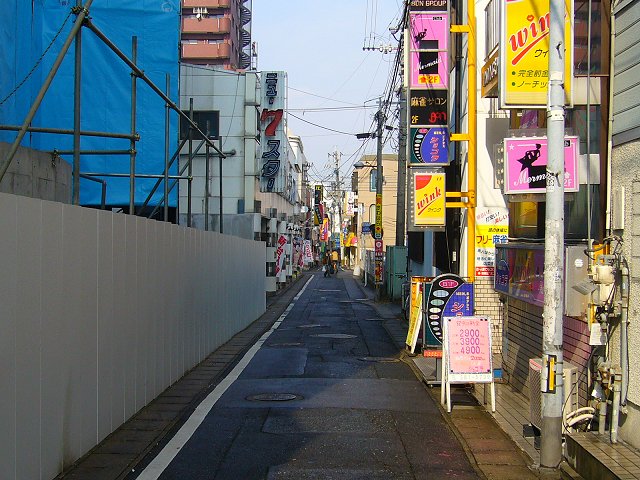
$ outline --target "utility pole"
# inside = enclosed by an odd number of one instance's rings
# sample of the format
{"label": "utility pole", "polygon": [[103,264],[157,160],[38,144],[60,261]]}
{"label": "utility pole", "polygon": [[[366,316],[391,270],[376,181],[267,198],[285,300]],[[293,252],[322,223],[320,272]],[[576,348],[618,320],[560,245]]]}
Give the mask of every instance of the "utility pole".
{"label": "utility pole", "polygon": [[[376,134],[377,138],[376,165],[376,224],[374,232],[374,236],[375,240],[382,240],[382,235],[383,221],[382,212],[383,204],[382,200],[383,194],[383,167],[382,163],[383,131],[383,127],[385,120],[382,101],[380,98],[378,101],[378,111],[376,114],[377,126],[377,130]],[[381,295],[381,291],[383,264],[383,252],[376,248],[375,253],[376,285],[376,299],[380,299]]]}
{"label": "utility pole", "polygon": [[398,162],[397,208],[396,213],[396,238],[395,242],[396,246],[404,246],[406,226],[406,189],[407,167],[407,125],[404,119],[406,119],[406,88],[400,87],[400,112],[399,139]]}
{"label": "utility pole", "polygon": [[556,468],[562,460],[563,358],[562,344],[563,342],[564,270],[564,159],[565,93],[564,89],[565,29],[565,0],[550,0],[550,16],[549,81],[547,117],[548,157],[546,176],[545,258],[544,263],[544,298],[543,321],[543,371],[541,376],[542,408],[541,450],[540,461],[542,467]]}

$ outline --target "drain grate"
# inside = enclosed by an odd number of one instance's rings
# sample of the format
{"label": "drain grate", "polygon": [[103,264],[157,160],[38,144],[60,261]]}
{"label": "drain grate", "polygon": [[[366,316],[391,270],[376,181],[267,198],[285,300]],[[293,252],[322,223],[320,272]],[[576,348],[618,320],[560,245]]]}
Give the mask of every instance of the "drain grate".
{"label": "drain grate", "polygon": [[247,396],[245,400],[252,401],[275,402],[283,402],[297,400],[301,400],[304,398],[303,396],[291,393],[261,393],[263,394],[258,394]]}
{"label": "drain grate", "polygon": [[315,334],[310,336],[315,337],[327,338],[340,339],[348,339],[357,338],[357,336],[355,335],[346,334],[334,333],[335,334],[329,333],[325,333],[327,334]]}
{"label": "drain grate", "polygon": [[385,363],[395,363],[399,362],[399,359],[392,357],[374,357],[368,356],[370,357],[362,357],[357,359],[364,362]]}
{"label": "drain grate", "polygon": [[303,325],[299,325],[297,328],[304,328],[302,329],[310,328],[314,328],[325,327],[325,325],[319,324],[307,324]]}
{"label": "drain grate", "polygon": [[266,345],[269,347],[293,347],[300,346],[303,344],[299,342],[283,342],[281,343],[274,343]]}

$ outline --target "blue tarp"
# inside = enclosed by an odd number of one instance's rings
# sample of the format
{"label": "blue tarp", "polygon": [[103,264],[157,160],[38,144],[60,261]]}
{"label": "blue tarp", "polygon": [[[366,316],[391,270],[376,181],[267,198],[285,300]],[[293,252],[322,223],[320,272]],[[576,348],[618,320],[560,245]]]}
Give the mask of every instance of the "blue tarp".
{"label": "blue tarp", "polygon": [[[0,106],[0,124],[21,125],[71,29],[77,16],[69,14],[76,0],[4,0],[0,26],[0,103],[27,76],[52,41],[51,48],[21,88]],[[89,12],[93,23],[131,59],[132,53],[132,37],[136,35],[138,43],[137,64],[161,90],[165,91],[166,73],[171,77],[171,99],[177,104],[179,78],[180,0],[95,0]],[[131,122],[131,70],[87,28],[82,28],[82,97],[81,130],[129,133]],[[165,153],[165,102],[142,81],[138,79],[136,129],[141,138],[137,145],[136,173],[159,174],[163,173]],[[74,112],[74,48],[72,44],[32,124],[36,127],[72,129]],[[129,155],[90,156],[86,155],[81,158],[81,173],[129,173]],[[44,151],[73,149],[73,136],[28,133],[21,145]],[[112,206],[129,204],[129,178],[105,178],[108,182],[107,203]],[[82,137],[81,150],[129,150],[129,140]],[[81,204],[86,205],[100,205],[100,185],[81,179]],[[156,181],[150,179],[136,179],[135,203],[140,206]],[[178,127],[178,114],[171,112],[170,153],[177,149]],[[16,132],[0,131],[0,141],[12,143],[16,137]],[[172,207],[177,205],[177,192],[175,188],[169,202]],[[159,201],[161,193],[154,195],[155,204]],[[170,174],[177,174],[177,163]],[[70,154],[64,160],[73,161]]]}

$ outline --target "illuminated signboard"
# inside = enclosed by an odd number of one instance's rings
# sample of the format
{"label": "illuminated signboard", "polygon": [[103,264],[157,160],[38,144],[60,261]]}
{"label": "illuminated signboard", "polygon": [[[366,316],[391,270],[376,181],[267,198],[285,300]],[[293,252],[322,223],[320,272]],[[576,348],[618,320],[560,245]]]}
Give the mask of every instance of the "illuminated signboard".
{"label": "illuminated signboard", "polygon": [[411,209],[413,226],[418,227],[441,227],[445,225],[445,174],[442,172],[428,171],[414,171],[412,177],[412,196]]}
{"label": "illuminated signboard", "polygon": [[449,381],[454,382],[464,381],[481,383],[493,381],[491,342],[490,321],[485,317],[464,317],[445,317],[447,346],[448,374]]}
{"label": "illuminated signboard", "polygon": [[375,220],[374,237],[376,239],[382,239],[382,194],[376,194],[376,201],[375,216],[376,214]]}
{"label": "illuminated signboard", "polygon": [[442,346],[443,338],[443,317],[452,316],[467,316],[473,314],[474,304],[474,295],[473,284],[467,283],[460,277],[454,274],[443,274],[433,279],[429,290],[426,305],[426,345],[430,347],[438,347]]}
{"label": "illuminated signboard", "polygon": [[438,166],[444,166],[449,165],[448,151],[449,143],[449,130],[445,127],[431,127],[415,128],[412,126],[410,136],[411,141],[410,146],[410,164],[416,164]]}
{"label": "illuminated signboard", "polygon": [[[518,137],[504,139],[504,171],[504,194],[541,193],[546,193],[546,172],[548,156],[546,137]],[[565,161],[564,186],[565,192],[577,192],[579,188],[578,173],[578,137],[572,136],[566,136],[564,141]]]}
{"label": "illuminated signboard", "polygon": [[448,61],[449,17],[445,11],[441,13],[415,14],[410,14],[410,25],[409,32],[411,43],[409,58],[410,76],[410,88],[423,88],[446,89],[448,85],[449,68]]}
{"label": "illuminated signboard", "polygon": [[283,119],[286,87],[286,74],[282,72],[263,72],[261,80],[262,84],[262,95],[260,115],[260,123],[263,134],[260,151],[261,164],[260,181],[260,192],[266,192],[287,193],[290,187],[287,183],[288,159],[288,140]]}
{"label": "illuminated signboard", "polygon": [[448,126],[448,90],[437,90],[427,89],[425,90],[410,90],[410,126]]}
{"label": "illuminated signboard", "polygon": [[[502,0],[501,30],[500,87],[500,108],[521,108],[546,106],[549,81],[549,59],[550,41],[549,37],[550,25],[550,0]],[[563,79],[567,104],[571,105],[572,91],[571,87],[573,75],[573,32],[572,23],[573,15],[572,0],[565,0],[565,40],[563,46],[564,50],[562,56],[565,61],[565,70]]]}
{"label": "illuminated signboard", "polygon": [[508,239],[509,217],[508,209],[503,207],[478,207],[476,211],[475,234],[475,277],[493,277],[495,268],[495,245],[506,243]]}

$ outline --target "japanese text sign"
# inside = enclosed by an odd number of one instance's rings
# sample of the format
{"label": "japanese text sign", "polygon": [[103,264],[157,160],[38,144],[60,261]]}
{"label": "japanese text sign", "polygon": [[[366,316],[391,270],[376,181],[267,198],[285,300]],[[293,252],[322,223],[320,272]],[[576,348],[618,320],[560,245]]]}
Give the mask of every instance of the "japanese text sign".
{"label": "japanese text sign", "polygon": [[427,346],[437,347],[442,345],[443,341],[443,317],[450,316],[465,316],[472,315],[474,306],[473,284],[465,283],[462,278],[454,274],[443,274],[432,280],[426,303],[426,317],[425,321],[427,337],[426,342]]}
{"label": "japanese text sign", "polygon": [[[549,80],[549,58],[550,40],[549,36],[550,26],[550,0],[502,0],[500,80],[500,92],[501,108],[522,108],[546,105]],[[565,0],[565,40],[562,55],[565,61],[564,84],[567,103],[571,105],[571,87],[573,72],[573,30],[572,26],[573,12],[571,0]]]}
{"label": "japanese text sign", "polygon": [[260,192],[268,192],[286,193],[289,188],[287,182],[288,158],[288,141],[283,120],[286,90],[286,74],[282,72],[262,72],[262,93],[260,117],[260,125],[264,135],[261,145],[261,159]]}
{"label": "japanese text sign", "polygon": [[462,381],[489,382],[493,381],[490,324],[489,319],[484,317],[461,317],[445,317],[447,349],[448,358],[448,377],[451,382]]}
{"label": "japanese text sign", "polygon": [[449,165],[448,151],[449,147],[449,130],[445,127],[432,127],[430,128],[411,128],[411,142],[410,149],[411,153],[410,160],[410,164],[420,164],[438,166],[444,166]]}
{"label": "japanese text sign", "polygon": [[448,91],[431,89],[423,90],[412,89],[410,92],[410,126],[448,126]]}
{"label": "japanese text sign", "polygon": [[507,243],[508,238],[509,218],[508,209],[503,207],[481,207],[476,209],[475,238],[475,276],[493,277],[495,265],[495,244]]}
{"label": "japanese text sign", "polygon": [[382,194],[376,194],[375,219],[374,238],[381,239],[383,234],[382,229]]}

